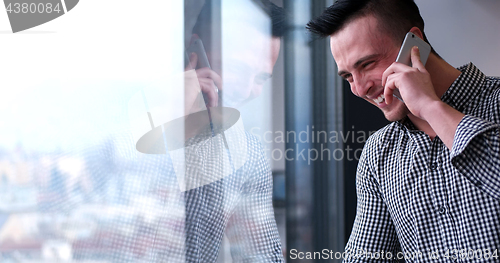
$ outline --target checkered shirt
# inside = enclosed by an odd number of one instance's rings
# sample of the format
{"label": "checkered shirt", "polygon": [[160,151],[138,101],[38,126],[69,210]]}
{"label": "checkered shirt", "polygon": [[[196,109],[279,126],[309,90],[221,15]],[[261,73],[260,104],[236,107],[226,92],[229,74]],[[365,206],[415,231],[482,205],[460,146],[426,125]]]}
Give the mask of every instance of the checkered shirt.
{"label": "checkered shirt", "polygon": [[356,218],[346,249],[350,256],[344,262],[388,262],[399,256],[404,257],[406,262],[500,262],[500,78],[487,77],[471,63],[460,68],[461,74],[442,97],[441,100],[466,115],[459,124],[455,134],[452,150],[448,149],[438,137],[433,140],[426,134],[416,129],[408,119],[389,124],[370,137],[365,146],[358,166],[356,184],[358,201]]}
{"label": "checkered shirt", "polygon": [[[195,188],[184,193],[185,207],[185,234],[186,238],[185,249],[186,262],[216,262],[224,232],[229,239],[233,262],[283,262],[281,245],[274,217],[272,202],[272,179],[270,167],[263,153],[261,144],[256,137],[248,133],[244,133],[242,142],[247,143],[247,162],[239,169],[227,176],[210,184]],[[190,167],[202,167],[198,160],[207,160],[207,158],[200,158],[200,154],[217,154],[213,149],[224,149],[224,144],[221,137],[217,139],[212,139],[209,147],[203,146],[198,149],[196,154],[185,154]],[[218,173],[221,168],[209,168],[213,166],[222,166],[221,161],[204,164],[205,169]],[[190,174],[190,180],[198,180],[197,174]],[[231,154],[239,150],[232,149]]]}
{"label": "checkered shirt", "polygon": [[[89,163],[96,164],[89,167],[89,172],[96,175],[96,191],[101,192],[104,200],[109,200],[111,204],[102,208],[118,211],[113,218],[102,219],[93,237],[78,240],[73,247],[73,259],[77,261],[94,260],[103,260],[114,263],[126,263],[131,262],[206,263],[217,262],[224,234],[228,237],[233,262],[283,262],[281,244],[274,216],[272,201],[272,179],[270,167],[258,138],[246,131],[240,141],[246,143],[247,155],[245,163],[238,169],[233,169],[231,173],[223,178],[187,191],[181,191],[170,157],[166,154],[146,154],[138,153],[132,143],[133,139],[126,134],[116,135],[116,145],[104,144],[101,150],[84,153],[93,158],[112,160],[118,153],[130,157],[128,161],[116,158],[118,163],[111,168],[105,166],[113,161],[103,162],[89,159]],[[48,212],[58,208],[65,214],[69,214],[81,205],[80,201],[70,198],[66,198],[53,208],[45,208]],[[186,154],[186,169],[199,167],[203,159],[190,152]],[[211,141],[212,146],[220,148],[223,142],[219,139]],[[213,151],[203,148],[201,153],[213,155]],[[221,163],[209,163],[208,166],[217,166]],[[113,192],[114,201],[107,197]],[[191,179],[197,179],[191,175]]]}

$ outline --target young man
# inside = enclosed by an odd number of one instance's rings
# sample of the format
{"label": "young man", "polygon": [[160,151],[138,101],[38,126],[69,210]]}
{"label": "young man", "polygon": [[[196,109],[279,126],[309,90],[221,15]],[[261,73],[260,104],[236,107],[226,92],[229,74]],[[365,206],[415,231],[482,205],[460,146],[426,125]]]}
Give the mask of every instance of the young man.
{"label": "young man", "polygon": [[[358,202],[356,219],[346,250],[350,256],[346,262],[389,261],[403,255],[407,262],[438,262],[467,260],[472,254],[475,259],[496,261],[500,259],[500,162],[500,79],[486,76],[471,63],[455,70],[433,50],[424,66],[420,60],[419,50],[414,47],[411,53],[412,67],[394,62],[407,32],[411,32],[428,42],[424,33],[424,24],[414,0],[339,0],[319,17],[311,21],[307,26],[310,31],[324,37],[329,36],[332,54],[338,66],[338,74],[348,81],[353,93],[379,108],[392,123],[381,129],[368,140],[358,165],[357,178],[357,190]],[[392,97],[395,89],[399,89],[404,103]]]}

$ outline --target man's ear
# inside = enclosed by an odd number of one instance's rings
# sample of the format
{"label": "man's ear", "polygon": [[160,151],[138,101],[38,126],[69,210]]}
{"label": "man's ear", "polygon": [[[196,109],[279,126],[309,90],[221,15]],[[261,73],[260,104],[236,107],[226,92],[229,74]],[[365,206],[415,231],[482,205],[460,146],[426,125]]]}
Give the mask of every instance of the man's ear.
{"label": "man's ear", "polygon": [[411,32],[416,35],[421,39],[423,40],[424,39],[423,34],[423,32],[417,27],[413,27],[410,29],[410,33]]}

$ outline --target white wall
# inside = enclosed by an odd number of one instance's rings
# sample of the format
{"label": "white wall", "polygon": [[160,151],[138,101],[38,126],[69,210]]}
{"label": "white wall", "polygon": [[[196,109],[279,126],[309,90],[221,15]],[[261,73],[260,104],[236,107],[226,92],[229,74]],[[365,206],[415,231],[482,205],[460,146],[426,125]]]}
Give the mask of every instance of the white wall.
{"label": "white wall", "polygon": [[482,70],[486,75],[500,76],[500,1],[494,0],[415,0],[420,9],[423,18],[425,22],[425,31],[430,43],[432,44],[437,53],[453,66],[458,67],[467,63],[472,62]]}

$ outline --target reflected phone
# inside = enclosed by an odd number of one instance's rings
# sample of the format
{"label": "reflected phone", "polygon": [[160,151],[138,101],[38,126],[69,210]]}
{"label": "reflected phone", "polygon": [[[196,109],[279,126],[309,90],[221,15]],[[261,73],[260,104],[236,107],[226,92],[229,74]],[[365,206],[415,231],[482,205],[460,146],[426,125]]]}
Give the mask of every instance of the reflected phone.
{"label": "reflected phone", "polygon": [[[189,58],[192,53],[196,53],[197,54],[198,60],[197,64],[194,69],[197,69],[207,67],[211,69],[211,67],[204,47],[203,43],[201,39],[197,39],[193,41],[193,43],[186,49],[185,54],[185,62],[186,68],[189,64]],[[218,96],[218,104],[221,105],[222,99],[222,94],[220,90],[217,90]],[[203,97],[206,104],[208,102],[208,98],[205,93],[203,93]]]}
{"label": "reflected phone", "polygon": [[211,68],[205,50],[203,43],[201,39],[196,39],[186,50],[186,67],[189,63],[189,58],[191,54],[192,53],[196,53],[198,58],[197,66],[193,69],[197,69],[206,67]]}
{"label": "reflected phone", "polygon": [[[411,50],[413,46],[417,46],[419,48],[420,56],[421,61],[423,65],[425,65],[431,51],[430,45],[411,32],[408,32],[406,35],[397,57],[396,62],[402,63],[407,65],[411,67],[412,66],[411,59]],[[401,101],[404,102],[402,98],[398,89],[395,89],[393,95]]]}

